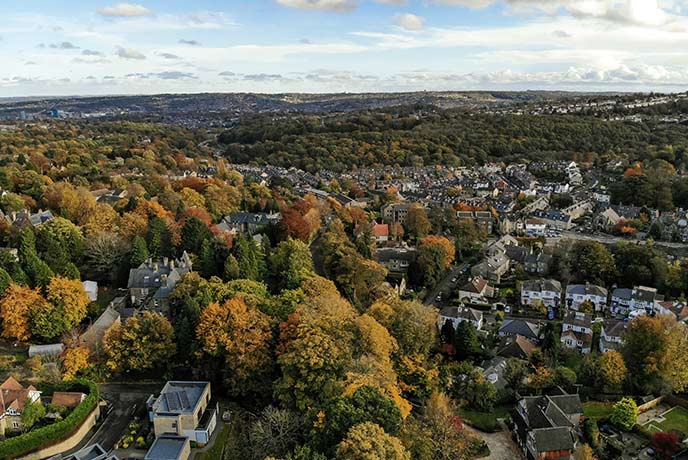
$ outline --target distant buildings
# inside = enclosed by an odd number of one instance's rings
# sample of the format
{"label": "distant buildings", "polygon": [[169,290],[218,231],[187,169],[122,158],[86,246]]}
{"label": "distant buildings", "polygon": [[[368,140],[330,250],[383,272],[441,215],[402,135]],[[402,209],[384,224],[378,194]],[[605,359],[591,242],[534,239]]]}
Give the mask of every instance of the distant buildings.
{"label": "distant buildings", "polygon": [[385,205],[381,209],[381,214],[384,221],[388,223],[396,222],[401,223],[405,223],[408,212],[411,207],[411,204],[404,204],[393,203]]}

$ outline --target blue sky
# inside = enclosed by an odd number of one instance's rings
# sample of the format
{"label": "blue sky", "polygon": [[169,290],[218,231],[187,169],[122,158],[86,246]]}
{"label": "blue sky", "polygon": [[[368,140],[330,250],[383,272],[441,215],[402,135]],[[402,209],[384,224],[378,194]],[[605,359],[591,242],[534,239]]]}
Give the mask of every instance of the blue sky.
{"label": "blue sky", "polygon": [[685,91],[688,85],[688,0],[230,0],[162,1],[24,0],[4,3],[0,18],[0,83],[0,96],[123,94],[220,91],[285,92],[357,92],[437,90],[517,90],[528,89]]}

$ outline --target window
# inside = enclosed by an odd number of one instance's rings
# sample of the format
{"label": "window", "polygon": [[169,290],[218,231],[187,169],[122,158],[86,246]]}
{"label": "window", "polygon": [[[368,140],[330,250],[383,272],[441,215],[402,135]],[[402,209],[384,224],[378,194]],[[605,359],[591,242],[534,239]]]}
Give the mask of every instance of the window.
{"label": "window", "polygon": [[175,420],[173,423],[172,421],[171,427],[174,429],[178,428],[177,427],[177,423]]}
{"label": "window", "polygon": [[19,429],[20,427],[20,423],[17,421],[13,421],[13,428],[15,429]]}

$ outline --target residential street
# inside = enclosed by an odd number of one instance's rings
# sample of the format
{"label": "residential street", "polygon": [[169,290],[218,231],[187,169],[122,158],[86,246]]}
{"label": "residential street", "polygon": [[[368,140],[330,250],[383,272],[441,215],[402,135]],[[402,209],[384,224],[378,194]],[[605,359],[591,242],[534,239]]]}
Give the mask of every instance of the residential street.
{"label": "residential street", "polygon": [[424,302],[425,306],[434,306],[439,308],[441,306],[441,302],[437,302],[436,297],[441,291],[443,299],[446,299],[457,283],[450,281],[455,277],[460,279],[462,272],[469,265],[465,263],[459,266],[452,265],[443,280],[429,293]]}

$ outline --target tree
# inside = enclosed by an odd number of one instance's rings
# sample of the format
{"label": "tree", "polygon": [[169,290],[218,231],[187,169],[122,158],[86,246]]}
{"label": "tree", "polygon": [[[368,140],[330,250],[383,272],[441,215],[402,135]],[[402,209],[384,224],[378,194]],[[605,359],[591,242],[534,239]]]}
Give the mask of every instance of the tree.
{"label": "tree", "polygon": [[311,253],[309,247],[301,241],[290,238],[279,243],[275,249],[274,253],[270,259],[270,264],[272,275],[279,280],[278,286],[282,289],[295,289],[306,279],[312,277],[315,273]]}
{"label": "tree", "polygon": [[607,391],[612,392],[620,390],[622,383],[626,380],[628,373],[625,362],[621,353],[615,350],[610,350],[600,356],[599,361],[599,368],[602,380]]}
{"label": "tree", "polygon": [[79,372],[85,369],[89,366],[89,359],[90,353],[87,347],[77,346],[66,348],[62,355],[63,377],[64,380],[74,380]]}
{"label": "tree", "polygon": [[130,267],[137,267],[139,266],[148,259],[150,255],[148,249],[145,239],[140,236],[135,236],[132,242],[132,247],[130,257]]}
{"label": "tree", "polygon": [[567,367],[563,366],[557,366],[554,371],[554,379],[556,384],[565,388],[570,388],[576,383],[577,379],[576,373],[571,369]]}
{"label": "tree", "polygon": [[423,276],[426,286],[431,286],[436,284],[440,279],[443,272],[448,269],[455,257],[455,246],[445,237],[431,235],[422,239],[418,247],[418,264]]}
{"label": "tree", "polygon": [[244,238],[238,238],[235,243],[234,249],[239,268],[240,278],[246,279],[257,280],[261,279],[264,270],[263,263],[264,265],[263,255],[260,249],[256,243],[252,238],[248,239]]}
{"label": "tree", "polygon": [[8,287],[3,298],[0,301],[0,317],[2,317],[2,337],[21,341],[25,341],[31,338],[30,317],[33,311],[38,311],[47,307],[47,302],[40,294],[37,289],[31,289],[11,283]]}
{"label": "tree", "polygon": [[570,263],[570,272],[577,281],[589,281],[601,284],[608,282],[613,278],[615,271],[615,264],[614,259],[608,249],[599,242],[583,240],[577,240],[573,245],[568,255]]}
{"label": "tree", "polygon": [[9,286],[13,281],[10,275],[5,269],[0,267],[0,297],[3,295]]}
{"label": "tree", "polygon": [[655,458],[659,460],[671,460],[676,452],[680,449],[681,445],[678,435],[674,432],[667,433],[665,432],[657,432],[652,434],[651,443],[655,451]]}
{"label": "tree", "polygon": [[160,259],[164,256],[170,256],[172,253],[172,236],[169,228],[165,220],[159,217],[153,217],[149,222],[146,238],[147,246],[151,256],[156,259]]}
{"label": "tree", "polygon": [[659,315],[655,317],[641,316],[629,322],[624,340],[622,352],[631,381],[635,387],[650,393],[667,387],[676,391],[682,391],[688,387],[688,353],[684,353],[688,346],[688,339],[686,335],[686,326],[681,323],[677,323],[672,316]]}
{"label": "tree", "polygon": [[407,233],[417,239],[420,239],[426,237],[430,231],[432,227],[427,215],[426,209],[419,205],[414,204],[409,207],[405,223]]}
{"label": "tree", "polygon": [[47,287],[46,298],[51,304],[53,304],[63,318],[67,329],[69,329],[80,323],[85,317],[87,313],[87,307],[90,301],[81,282],[77,280],[69,279],[57,276],[53,278]]}
{"label": "tree", "polygon": [[508,358],[504,370],[503,376],[509,388],[516,390],[519,389],[528,372],[525,362],[517,358]]}
{"label": "tree", "polygon": [[378,425],[368,422],[354,426],[350,429],[346,437],[337,447],[336,460],[409,460],[410,456],[406,451],[399,439],[388,434]]}
{"label": "tree", "polygon": [[456,339],[454,346],[457,356],[459,360],[474,359],[480,352],[480,343],[477,336],[477,332],[474,326],[468,321],[462,321],[458,324],[455,337]]}
{"label": "tree", "polygon": [[311,232],[312,230],[307,220],[301,212],[292,206],[293,207],[284,208],[281,212],[281,219],[278,225],[281,234],[284,239],[289,238],[297,239],[305,242],[309,241]]}
{"label": "tree", "polygon": [[592,448],[587,444],[581,444],[576,450],[573,456],[574,460],[595,460]]}
{"label": "tree", "polygon": [[25,402],[24,407],[21,412],[21,419],[22,427],[24,431],[28,431],[42,418],[46,415],[46,409],[40,401],[33,401],[27,398]]}
{"label": "tree", "polygon": [[182,228],[181,239],[183,249],[190,253],[199,254],[201,253],[202,246],[205,241],[212,239],[212,233],[205,223],[196,217],[192,217],[187,219]]}
{"label": "tree", "polygon": [[637,422],[638,412],[638,408],[633,398],[625,397],[614,404],[610,420],[613,424],[629,432],[634,427]]}
{"label": "tree", "polygon": [[112,370],[117,372],[128,371],[140,372],[169,365],[169,358],[175,354],[175,344],[173,340],[173,328],[166,318],[154,312],[146,311],[127,319],[123,324],[112,327],[106,334],[104,338],[104,350],[107,356],[106,365]]}
{"label": "tree", "polygon": [[272,361],[269,348],[269,342],[271,335],[269,320],[267,316],[254,307],[248,307],[243,300],[237,298],[226,301],[222,304],[213,302],[202,311],[196,331],[197,339],[202,348],[203,353],[213,357],[219,357],[224,360],[223,371],[225,381],[233,394],[245,395],[264,390],[260,383],[268,384]]}
{"label": "tree", "polygon": [[234,255],[229,254],[224,264],[223,274],[223,278],[225,281],[229,281],[237,279],[240,277],[240,270],[238,262]]}
{"label": "tree", "polygon": [[297,413],[269,406],[260,413],[257,420],[252,423],[249,430],[250,434],[251,451],[253,458],[260,459],[264,459],[273,456],[276,458],[282,458],[290,452],[297,444],[303,431],[304,421],[302,417]]}
{"label": "tree", "polygon": [[84,267],[86,275],[90,279],[109,283],[113,283],[120,278],[123,268],[128,250],[127,245],[123,239],[118,235],[113,233],[101,233],[90,236],[85,245],[84,254]]}

